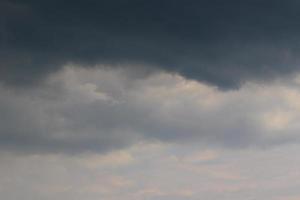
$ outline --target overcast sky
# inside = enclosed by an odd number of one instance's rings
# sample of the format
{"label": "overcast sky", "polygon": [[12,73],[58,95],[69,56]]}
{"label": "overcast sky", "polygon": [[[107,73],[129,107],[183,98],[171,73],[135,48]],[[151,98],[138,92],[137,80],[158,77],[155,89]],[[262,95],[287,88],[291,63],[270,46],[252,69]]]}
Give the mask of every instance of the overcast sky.
{"label": "overcast sky", "polygon": [[0,0],[0,197],[7,200],[163,200],[300,200],[300,172],[300,122],[300,2],[296,0],[146,0],[88,0],[84,1],[34,0]]}

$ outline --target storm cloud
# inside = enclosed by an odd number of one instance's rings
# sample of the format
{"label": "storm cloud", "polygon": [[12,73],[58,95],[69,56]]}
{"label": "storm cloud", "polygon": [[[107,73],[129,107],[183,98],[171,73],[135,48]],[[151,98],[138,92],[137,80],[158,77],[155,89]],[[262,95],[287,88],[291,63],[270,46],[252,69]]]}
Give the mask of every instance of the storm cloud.
{"label": "storm cloud", "polygon": [[299,200],[300,175],[299,170],[300,132],[300,0],[100,0],[25,0],[0,0],[0,193],[2,198],[9,200],[53,200],[100,200],[157,200],[196,200],[200,198],[210,200],[222,199],[227,200],[248,199]]}
{"label": "storm cloud", "polygon": [[2,0],[0,4],[0,60],[0,79],[4,84],[21,86],[32,85],[42,80],[51,73],[57,71],[67,63],[79,64],[84,67],[105,64],[112,66],[122,64],[143,64],[151,68],[180,74],[187,78],[203,81],[225,89],[236,88],[249,80],[269,80],[279,76],[287,76],[298,70],[299,60],[300,33],[299,22],[299,2],[295,0],[282,1],[278,0],[267,1],[251,0],[242,1],[234,0],[227,1],[213,0],[189,0],[185,1],[171,0],[155,0],[149,1],[131,0],[73,1],[34,1]]}

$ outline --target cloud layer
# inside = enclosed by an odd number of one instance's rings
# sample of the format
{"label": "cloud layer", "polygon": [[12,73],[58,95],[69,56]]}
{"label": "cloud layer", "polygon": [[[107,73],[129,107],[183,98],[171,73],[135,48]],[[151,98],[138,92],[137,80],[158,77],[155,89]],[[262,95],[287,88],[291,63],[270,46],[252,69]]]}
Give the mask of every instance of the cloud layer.
{"label": "cloud layer", "polygon": [[102,69],[86,69],[67,65],[63,70],[51,76],[40,86],[30,90],[12,90],[6,87],[1,87],[0,108],[1,112],[0,147],[6,149],[39,152],[60,152],[72,153],[90,151],[103,152],[124,147],[142,141],[160,141],[185,144],[195,142],[202,146],[216,147],[243,148],[253,146],[266,146],[291,142],[297,142],[299,138],[297,134],[300,128],[298,124],[300,107],[298,100],[300,95],[298,78],[286,82],[278,81],[271,84],[262,86],[258,84],[249,82],[239,90],[229,91],[221,91],[214,87],[186,79],[181,76],[165,73],[156,73],[145,78],[133,77],[131,72],[121,68],[115,69],[100,67]]}
{"label": "cloud layer", "polygon": [[2,198],[9,200],[55,199],[60,200],[141,200],[197,200],[201,198],[209,200],[222,199],[226,200],[249,199],[291,200],[300,199],[299,164],[300,98],[300,37],[299,14],[300,2],[296,0],[226,0],[97,0],[73,1],[45,0],[0,0],[0,193]]}
{"label": "cloud layer", "polygon": [[49,200],[53,199],[66,200],[95,200],[99,199],[118,200],[138,200],[142,199],[153,200],[161,199],[166,200],[199,200],[199,197],[211,200],[220,199],[230,200],[249,199],[296,200],[300,195],[299,191],[300,181],[299,169],[300,160],[298,156],[299,146],[295,145],[280,146],[280,148],[261,151],[254,150],[232,151],[202,149],[198,147],[167,145],[162,143],[154,144],[141,143],[124,150],[111,152],[105,155],[93,154],[83,154],[74,156],[57,154],[39,155],[18,155],[0,152],[1,163],[0,168],[0,186],[1,196],[6,199],[13,200],[23,199],[28,200],[36,199]]}

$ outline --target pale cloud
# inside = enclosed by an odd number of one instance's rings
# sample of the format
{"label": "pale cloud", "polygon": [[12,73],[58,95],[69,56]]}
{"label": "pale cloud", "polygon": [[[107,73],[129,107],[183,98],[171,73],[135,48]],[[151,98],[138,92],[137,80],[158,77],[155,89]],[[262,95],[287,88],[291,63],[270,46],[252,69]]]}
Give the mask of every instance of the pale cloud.
{"label": "pale cloud", "polygon": [[276,200],[299,200],[300,198],[300,196],[296,196],[286,195],[287,196],[284,196],[280,197],[274,199]]}
{"label": "pale cloud", "polygon": [[144,188],[138,191],[134,194],[135,198],[147,198],[151,197],[151,198],[153,197],[158,198],[162,196],[166,195],[166,193],[162,191],[158,188],[154,188],[156,187],[152,188]]}
{"label": "pale cloud", "polygon": [[133,162],[134,162],[134,157],[129,153],[131,152],[120,150],[122,151],[116,151],[110,152],[106,154],[89,154],[87,155],[85,154],[78,157],[77,156],[78,162],[82,163],[88,167],[89,168],[94,169],[92,168],[105,167],[116,167],[120,166],[129,165]]}
{"label": "pale cloud", "polygon": [[292,121],[294,116],[293,113],[277,110],[266,113],[265,112],[262,116],[262,122],[265,127],[271,131],[276,131],[285,130],[288,128]]}
{"label": "pale cloud", "polygon": [[188,162],[195,163],[199,162],[212,161],[218,158],[219,154],[217,151],[207,150],[202,151],[193,153],[192,153],[189,155],[183,157],[182,159],[184,162]]}
{"label": "pale cloud", "polygon": [[[212,160],[205,162],[185,162],[170,158],[175,157],[183,157],[201,152],[208,154],[204,152],[214,152],[214,149],[203,149],[184,145],[169,145],[150,143],[144,143],[135,145],[121,151],[109,153],[105,155],[90,153],[74,156],[63,154],[31,155],[27,154],[2,153],[0,157],[2,163],[0,167],[0,190],[3,198],[15,200],[21,197],[25,200],[34,199],[60,199],[69,200],[73,199],[88,200],[107,199],[111,200],[168,199],[190,199],[197,200],[201,197],[210,200],[222,198],[229,200],[240,200],[243,196],[247,199],[266,199],[277,200],[284,197],[290,198],[299,196],[300,176],[298,168],[300,161],[296,155],[300,150],[297,145],[284,145],[274,149],[269,149],[264,151],[251,149],[238,151],[234,150],[223,150]],[[122,157],[126,154],[133,156],[134,162],[123,164],[114,162],[115,157]],[[90,163],[98,162],[103,159],[97,166],[90,167]],[[14,193],[17,188],[18,193]]]}

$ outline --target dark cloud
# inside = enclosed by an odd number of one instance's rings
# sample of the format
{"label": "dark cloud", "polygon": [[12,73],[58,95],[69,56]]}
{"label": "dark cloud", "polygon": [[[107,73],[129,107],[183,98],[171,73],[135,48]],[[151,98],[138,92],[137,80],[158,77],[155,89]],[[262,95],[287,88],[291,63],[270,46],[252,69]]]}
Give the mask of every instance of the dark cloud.
{"label": "dark cloud", "polygon": [[290,73],[297,70],[299,62],[300,31],[299,24],[299,2],[295,0],[282,1],[278,0],[267,1],[251,0],[242,1],[234,0],[227,1],[215,0],[188,0],[184,1],[172,0],[154,0],[150,1],[132,0],[71,1],[19,1],[1,1],[0,28],[0,77],[2,81],[8,84],[26,85],[34,83],[49,73],[58,70],[64,64],[69,62],[92,66],[98,63],[108,63],[112,64],[127,63],[142,63],[173,72],[177,72],[187,77],[218,85],[223,88],[229,88],[236,87],[248,79],[254,79],[263,80]]}

